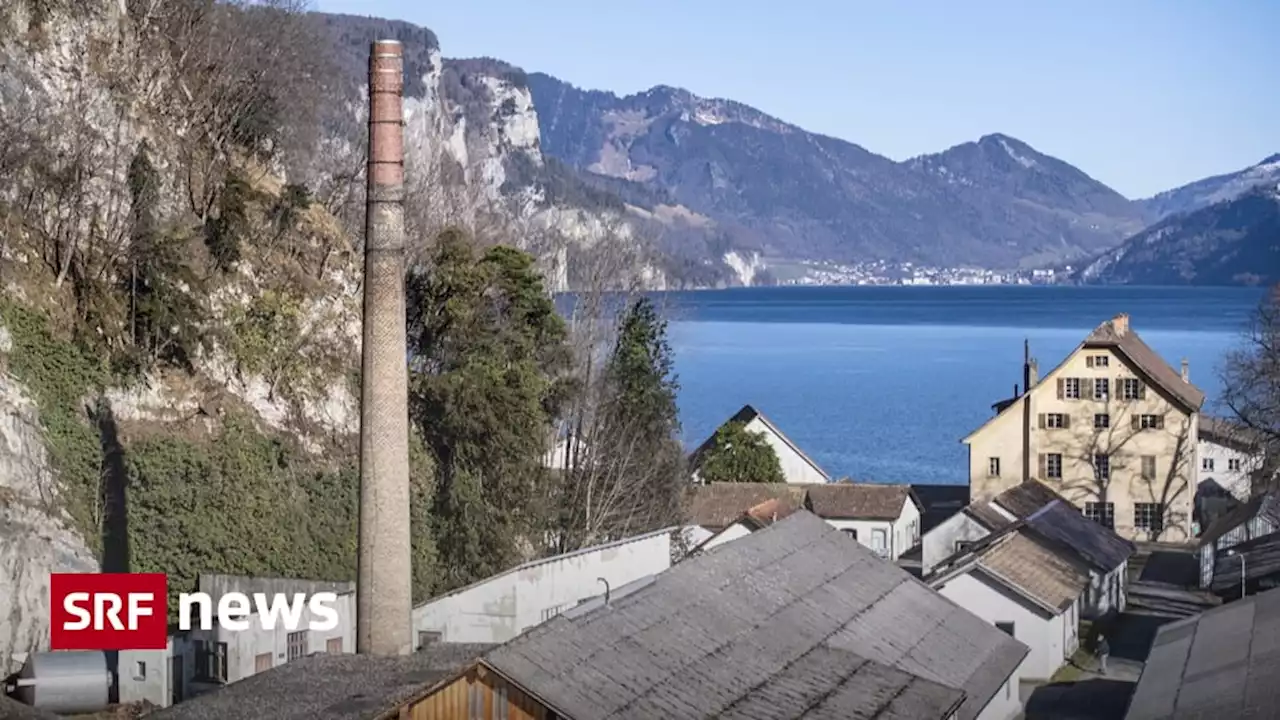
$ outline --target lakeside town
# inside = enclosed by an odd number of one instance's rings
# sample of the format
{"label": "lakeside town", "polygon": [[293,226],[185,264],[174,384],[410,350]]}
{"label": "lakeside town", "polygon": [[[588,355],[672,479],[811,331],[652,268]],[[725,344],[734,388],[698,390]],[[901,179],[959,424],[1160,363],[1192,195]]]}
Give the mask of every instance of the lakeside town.
{"label": "lakeside town", "polygon": [[778,285],[811,286],[847,286],[851,285],[882,286],[904,285],[917,286],[999,285],[1023,285],[1056,284],[1070,281],[1073,271],[1072,266],[1019,270],[996,270],[968,267],[941,267],[923,266],[910,263],[892,263],[884,261],[848,264],[810,262],[798,264],[800,269],[787,276],[778,278]]}

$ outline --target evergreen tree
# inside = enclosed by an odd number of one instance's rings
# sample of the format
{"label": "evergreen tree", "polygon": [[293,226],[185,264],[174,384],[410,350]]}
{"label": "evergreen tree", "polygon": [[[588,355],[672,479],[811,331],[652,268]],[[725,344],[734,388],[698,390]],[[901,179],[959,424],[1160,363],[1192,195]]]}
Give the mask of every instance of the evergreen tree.
{"label": "evergreen tree", "polygon": [[620,319],[616,340],[604,368],[600,398],[590,431],[582,439],[584,447],[571,464],[563,485],[559,550],[563,552],[674,525],[679,521],[681,497],[686,477],[676,404],[678,386],[674,373],[672,353],[666,335],[666,324],[650,300],[641,298],[632,304]]}
{"label": "evergreen tree", "polygon": [[745,424],[740,422],[730,422],[720,427],[715,434],[712,445],[704,455],[698,471],[703,481],[710,482],[764,482],[779,483],[785,481],[778,456],[761,433],[747,430]]}
{"label": "evergreen tree", "polygon": [[436,544],[442,576],[437,591],[455,588],[507,569],[524,558],[547,525],[540,514],[549,491],[547,474],[542,465],[559,388],[556,378],[567,363],[566,332],[529,254],[503,245],[478,253],[464,234],[450,229],[439,237],[429,269],[409,276],[410,397],[412,418],[435,462]]}

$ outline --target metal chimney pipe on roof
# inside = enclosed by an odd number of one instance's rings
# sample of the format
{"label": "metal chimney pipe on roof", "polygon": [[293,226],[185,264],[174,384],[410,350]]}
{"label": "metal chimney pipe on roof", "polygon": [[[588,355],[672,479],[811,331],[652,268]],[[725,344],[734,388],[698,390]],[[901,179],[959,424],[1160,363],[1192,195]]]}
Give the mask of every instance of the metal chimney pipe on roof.
{"label": "metal chimney pipe on roof", "polygon": [[360,459],[360,485],[356,652],[377,655],[403,655],[411,651],[411,551],[404,267],[403,59],[400,43],[382,39],[371,44],[369,72],[369,134],[364,282]]}

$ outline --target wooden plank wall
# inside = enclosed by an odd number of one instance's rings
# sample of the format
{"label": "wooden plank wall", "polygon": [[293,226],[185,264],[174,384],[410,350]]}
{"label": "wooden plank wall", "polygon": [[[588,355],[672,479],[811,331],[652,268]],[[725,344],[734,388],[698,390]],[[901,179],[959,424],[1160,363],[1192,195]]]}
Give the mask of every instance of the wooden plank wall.
{"label": "wooden plank wall", "polygon": [[434,693],[411,704],[402,710],[401,717],[413,720],[550,720],[553,716],[545,707],[503,679],[480,666],[476,666],[453,682],[441,688]]}

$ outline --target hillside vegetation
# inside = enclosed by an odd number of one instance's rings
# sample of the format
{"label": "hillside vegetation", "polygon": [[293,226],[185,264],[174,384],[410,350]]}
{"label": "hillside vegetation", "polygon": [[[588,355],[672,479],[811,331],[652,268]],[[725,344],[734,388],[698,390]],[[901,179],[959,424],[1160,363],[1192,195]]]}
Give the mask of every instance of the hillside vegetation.
{"label": "hillside vegetation", "polygon": [[[301,160],[347,142],[339,115],[316,112],[338,93],[330,69],[340,65],[325,20],[283,3],[133,2],[66,2],[26,0],[0,17],[0,192],[1,369],[34,399],[60,493],[47,509],[51,523],[65,516],[107,570],[167,572],[173,593],[188,589],[202,571],[352,580],[356,551],[360,256],[352,209],[363,175],[339,175],[316,164],[290,174]],[[411,367],[414,592],[416,599],[468,583],[528,558],[674,524],[682,469],[665,328],[643,300],[628,304],[620,317],[580,308],[567,321],[555,313],[538,261],[513,225],[492,225],[490,239],[429,219],[412,228],[407,331],[415,359]],[[543,455],[569,430],[610,429],[555,473],[544,468]],[[628,442],[612,443],[607,435],[622,429]]]}

